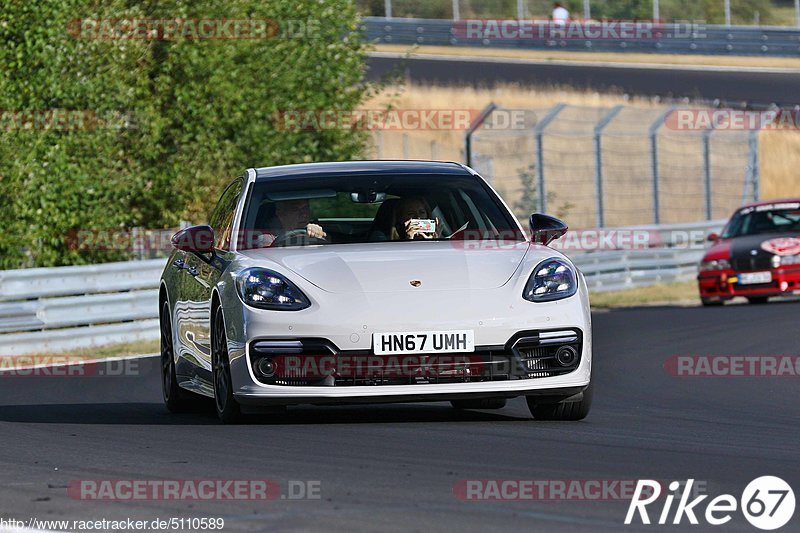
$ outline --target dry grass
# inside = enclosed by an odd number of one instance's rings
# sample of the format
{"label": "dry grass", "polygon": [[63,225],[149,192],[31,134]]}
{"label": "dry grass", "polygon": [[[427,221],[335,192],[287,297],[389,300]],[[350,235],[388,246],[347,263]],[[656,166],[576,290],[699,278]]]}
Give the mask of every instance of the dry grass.
{"label": "dry grass", "polygon": [[158,353],[160,351],[159,340],[115,344],[88,349],[79,349],[43,354],[33,354],[24,356],[20,356],[20,361],[24,361],[25,365],[64,363],[69,363],[87,360],[100,360],[117,357]]}
{"label": "dry grass", "polygon": [[[544,139],[545,161],[548,186],[549,211],[567,215],[572,227],[592,227],[596,224],[594,190],[595,169],[593,127],[614,105],[627,105],[608,126],[603,136],[606,225],[613,226],[650,223],[653,214],[648,126],[667,108],[656,98],[627,98],[622,95],[554,88],[533,88],[510,84],[487,88],[408,85],[399,87],[390,87],[366,104],[367,108],[428,109],[461,109],[480,110],[492,101],[504,108],[532,110],[532,115],[539,119],[556,103],[570,104],[548,128]],[[661,127],[658,138],[662,223],[694,221],[704,218],[702,140],[698,132],[678,132]],[[532,130],[480,133],[474,137],[473,152],[479,157],[472,163],[480,172],[493,177],[493,184],[512,207],[522,197],[524,172],[531,173],[536,150]],[[725,218],[741,202],[747,163],[747,134],[719,132],[711,137],[713,218]],[[376,131],[372,157],[463,161],[464,131],[459,130]],[[800,195],[800,182],[794,174],[800,160],[800,132],[766,131],[760,134],[762,198]],[[531,206],[521,206],[518,213],[521,217]]]}
{"label": "dry grass", "polygon": [[699,305],[698,287],[695,281],[659,284],[646,287],[635,288],[618,291],[590,293],[591,308],[609,308],[632,307],[644,305],[678,304],[685,305]]}
{"label": "dry grass", "polygon": [[106,346],[102,346],[89,350],[84,349],[68,352],[69,355],[76,358],[97,359],[105,359],[105,358],[158,353],[160,350],[160,340],[152,340],[150,341],[142,341],[130,343],[116,344]]}
{"label": "dry grass", "polygon": [[583,52],[567,51],[548,51],[470,47],[430,46],[417,46],[380,44],[375,46],[375,50],[381,52],[406,53],[410,52],[414,55],[434,54],[439,55],[525,59],[541,61],[563,61],[605,63],[611,62],[618,63],[712,66],[779,68],[800,68],[800,58],[785,58],[733,56],[650,54],[644,53]]}
{"label": "dry grass", "polygon": [[796,197],[800,196],[800,131],[765,131],[760,134],[760,148],[759,152],[761,172],[761,189],[762,197],[767,198]]}

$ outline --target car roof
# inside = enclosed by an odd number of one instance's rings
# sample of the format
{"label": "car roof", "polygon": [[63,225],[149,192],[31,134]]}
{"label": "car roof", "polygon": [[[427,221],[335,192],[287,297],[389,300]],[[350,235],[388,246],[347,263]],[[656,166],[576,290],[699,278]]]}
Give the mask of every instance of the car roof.
{"label": "car roof", "polygon": [[352,161],[297,164],[257,168],[253,169],[256,173],[256,181],[290,177],[297,178],[331,176],[349,174],[378,175],[383,174],[434,174],[471,175],[466,167],[458,163],[452,162],[422,161],[394,160],[374,160],[370,161]]}
{"label": "car roof", "polygon": [[796,197],[792,198],[781,198],[765,200],[743,204],[739,209],[750,207],[754,207],[764,205],[776,204],[787,203],[800,203],[800,197]]}

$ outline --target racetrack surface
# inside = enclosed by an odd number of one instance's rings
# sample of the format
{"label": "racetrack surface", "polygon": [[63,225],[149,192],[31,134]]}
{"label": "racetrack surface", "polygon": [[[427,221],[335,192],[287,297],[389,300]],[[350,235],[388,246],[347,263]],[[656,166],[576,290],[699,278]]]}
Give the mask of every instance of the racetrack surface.
{"label": "racetrack surface", "polygon": [[[94,519],[197,517],[225,517],[225,530],[415,530],[615,531],[624,528],[626,501],[495,502],[458,500],[452,493],[455,481],[470,479],[633,480],[648,477],[663,480],[703,479],[711,496],[729,492],[738,498],[750,479],[775,474],[800,490],[799,406],[797,399],[798,378],[680,378],[670,376],[661,365],[671,355],[798,355],[797,302],[705,308],[655,307],[599,312],[594,315],[596,401],[588,418],[581,422],[539,422],[532,420],[522,399],[514,399],[501,411],[458,411],[443,403],[395,405],[291,408],[286,415],[259,418],[242,426],[221,426],[210,412],[170,416],[161,404],[157,358],[140,359],[136,377],[0,377],[0,498],[3,517]],[[82,501],[68,497],[66,487],[72,479],[199,479],[276,479],[284,489],[288,480],[320,480],[321,500],[250,502],[135,501],[131,502]],[[756,531],[738,512],[724,531]],[[794,519],[780,531],[800,530],[797,512]],[[633,531],[655,529],[641,525],[625,528]],[[709,531],[706,523],[692,530]],[[660,506],[650,514],[656,520]]]}
{"label": "racetrack surface", "polygon": [[517,83],[530,86],[562,86],[577,90],[610,91],[642,96],[659,96],[667,98],[686,98],[711,101],[717,99],[724,104],[737,107],[743,104],[756,108],[762,108],[774,103],[784,107],[800,104],[800,93],[796,90],[800,83],[800,71],[757,71],[732,68],[728,70],[710,67],[685,67],[668,65],[639,66],[630,64],[624,65],[549,64],[539,61],[532,61],[455,57],[432,58],[428,57],[399,58],[375,54],[368,58],[368,79],[375,80],[391,72],[399,72],[403,79],[409,79],[417,83],[429,83],[439,85],[455,85],[492,86],[498,84]]}

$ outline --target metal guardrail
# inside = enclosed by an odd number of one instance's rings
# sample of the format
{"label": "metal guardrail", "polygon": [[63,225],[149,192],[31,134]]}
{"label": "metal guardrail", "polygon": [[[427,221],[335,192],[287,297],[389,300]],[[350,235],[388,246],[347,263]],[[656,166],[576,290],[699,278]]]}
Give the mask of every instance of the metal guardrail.
{"label": "metal guardrail", "polygon": [[466,33],[468,21],[371,17],[364,17],[362,25],[369,41],[387,44],[407,44],[490,47],[517,49],[588,51],[648,53],[783,56],[800,56],[800,30],[794,28],[711,25],[692,26],[687,28],[687,24],[675,23],[659,24],[652,37],[635,39],[625,38],[613,38],[613,34],[596,39],[582,38],[540,38],[536,33],[534,38],[472,38]]}
{"label": "metal guardrail", "polygon": [[0,271],[0,356],[55,352],[91,348],[104,345],[158,339],[157,303],[159,278],[165,263],[164,259],[111,263],[92,265]]}
{"label": "metal guardrail", "polygon": [[[79,266],[0,271],[0,356],[19,355],[85,349],[111,344],[158,339],[158,282],[165,260],[152,260]],[[591,291],[607,291],[691,279],[704,250],[696,246],[708,232],[722,228],[724,220],[667,226],[640,226],[623,229],[627,231],[645,231],[664,247],[636,250],[616,250],[580,253],[566,252],[584,275]]]}

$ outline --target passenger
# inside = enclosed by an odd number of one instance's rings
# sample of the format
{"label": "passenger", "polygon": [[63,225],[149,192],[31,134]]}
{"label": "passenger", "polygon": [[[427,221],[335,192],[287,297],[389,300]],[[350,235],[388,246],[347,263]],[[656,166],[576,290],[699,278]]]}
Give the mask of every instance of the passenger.
{"label": "passenger", "polygon": [[430,208],[424,198],[419,196],[412,196],[400,199],[393,212],[392,223],[390,233],[390,240],[413,240],[438,238],[441,234],[441,227],[437,217],[436,221],[435,233],[424,232],[412,224],[412,219],[429,219],[433,218]]}

